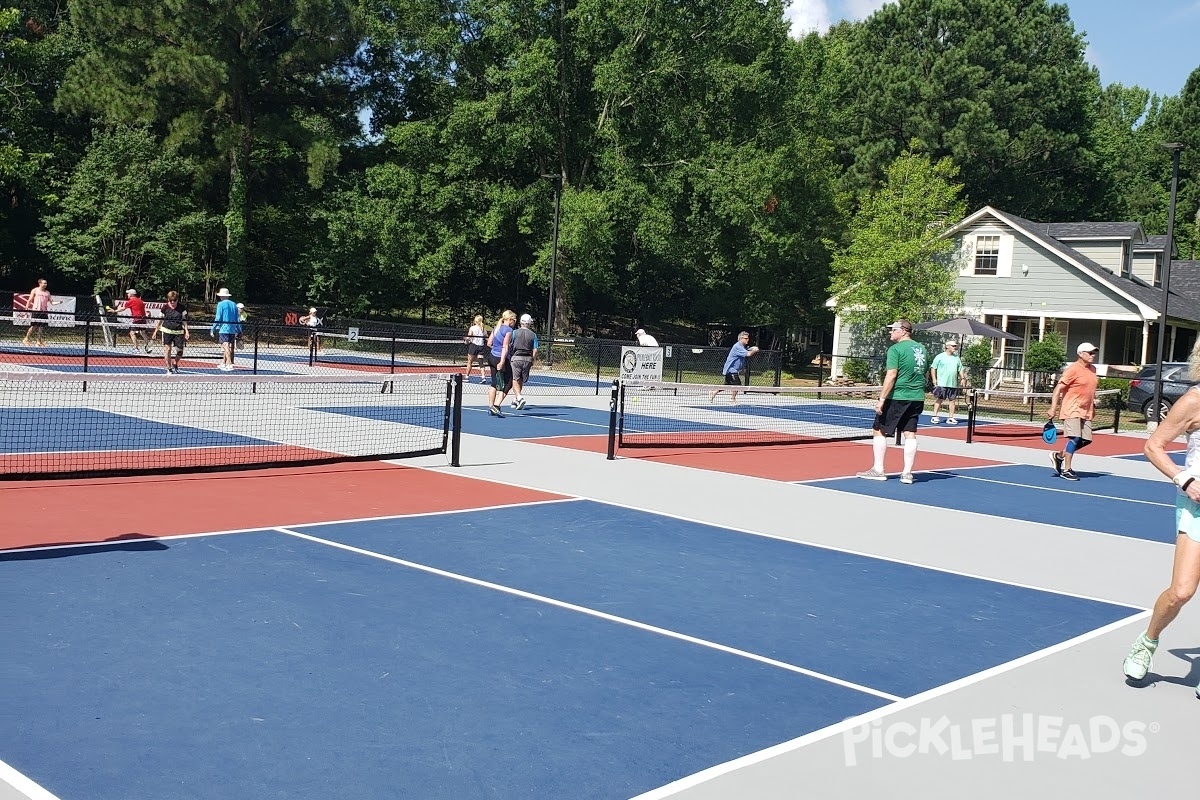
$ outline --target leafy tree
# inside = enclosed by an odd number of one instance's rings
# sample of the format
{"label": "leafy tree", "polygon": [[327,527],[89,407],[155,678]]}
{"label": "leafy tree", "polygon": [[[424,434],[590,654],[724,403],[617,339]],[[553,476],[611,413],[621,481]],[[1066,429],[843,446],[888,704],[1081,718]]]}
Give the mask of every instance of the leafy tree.
{"label": "leafy tree", "polygon": [[1052,376],[1062,368],[1066,360],[1066,346],[1061,336],[1056,332],[1048,332],[1040,341],[1031,342],[1027,347],[1025,355],[1025,369],[1033,373],[1034,379],[1033,383],[1035,391],[1045,391],[1051,382]]}
{"label": "leafy tree", "polygon": [[1100,86],[1098,76],[1083,60],[1085,41],[1069,20],[1067,6],[1037,0],[908,0],[886,5],[856,28],[849,58],[856,85],[849,100],[856,123],[844,139],[851,188],[878,186],[887,164],[914,139],[934,158],[949,157],[961,167],[964,193],[972,207],[991,204],[1034,219],[1086,217],[1099,190],[1089,136],[1089,115]]}
{"label": "leafy tree", "polygon": [[191,170],[183,159],[165,148],[145,129],[118,128],[110,132],[100,130],[67,184],[58,211],[45,220],[47,230],[36,241],[62,273],[87,281],[94,292],[118,292],[135,284],[142,290],[180,288],[195,284],[199,277],[194,250],[186,245],[197,236],[190,228],[203,227],[203,221],[195,219],[188,192]]}
{"label": "leafy tree", "polygon": [[187,145],[224,173],[227,258],[225,279],[237,296],[245,290],[253,189],[255,144],[260,141],[288,141],[306,154],[312,182],[319,183],[337,161],[337,146],[356,126],[350,100],[348,68],[358,43],[358,18],[348,0],[240,0],[216,5],[176,0],[83,0],[72,5],[73,17],[87,44],[87,51],[68,70],[58,101],[64,109],[94,113],[111,122],[157,125],[170,144]]}
{"label": "leafy tree", "polygon": [[958,169],[946,157],[933,164],[928,156],[906,152],[887,167],[884,185],[864,197],[859,212],[850,222],[850,244],[834,254],[831,292],[837,299],[838,312],[850,323],[868,330],[877,329],[901,316],[915,321],[943,316],[961,303],[961,292],[954,287],[958,270],[949,257],[954,245],[943,233],[965,215],[965,205],[960,198],[961,184],[953,183]]}

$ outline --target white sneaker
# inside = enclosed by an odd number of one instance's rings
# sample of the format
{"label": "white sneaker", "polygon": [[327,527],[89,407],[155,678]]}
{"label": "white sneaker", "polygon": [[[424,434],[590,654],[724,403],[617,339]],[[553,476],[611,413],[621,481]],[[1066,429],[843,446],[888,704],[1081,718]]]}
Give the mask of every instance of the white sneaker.
{"label": "white sneaker", "polygon": [[912,473],[902,473],[899,480],[903,484],[913,484],[914,481]]}
{"label": "white sneaker", "polygon": [[887,475],[883,472],[873,468],[866,471],[858,472],[856,477],[863,479],[878,481],[887,481]]}
{"label": "white sneaker", "polygon": [[1149,641],[1143,633],[1138,637],[1123,664],[1123,671],[1126,677],[1132,680],[1139,681],[1144,679],[1149,671],[1152,664],[1152,659],[1158,643]]}
{"label": "white sneaker", "polygon": [[935,415],[930,418],[930,423],[933,424],[939,424],[941,421],[941,417]]}
{"label": "white sneaker", "polygon": [[953,417],[949,417],[945,422],[949,425],[955,425],[959,424],[957,419]]}

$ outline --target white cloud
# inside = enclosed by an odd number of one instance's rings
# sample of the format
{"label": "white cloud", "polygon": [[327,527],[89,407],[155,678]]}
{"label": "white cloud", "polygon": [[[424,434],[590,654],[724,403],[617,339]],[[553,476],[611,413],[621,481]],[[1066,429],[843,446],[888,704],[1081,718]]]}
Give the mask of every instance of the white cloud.
{"label": "white cloud", "polygon": [[858,20],[866,18],[887,4],[889,0],[845,0],[844,4],[845,8],[845,17],[852,20]]}
{"label": "white cloud", "polygon": [[791,35],[795,37],[802,37],[813,31],[824,34],[831,26],[828,5],[824,0],[794,0],[791,4],[784,9],[784,16],[791,24]]}

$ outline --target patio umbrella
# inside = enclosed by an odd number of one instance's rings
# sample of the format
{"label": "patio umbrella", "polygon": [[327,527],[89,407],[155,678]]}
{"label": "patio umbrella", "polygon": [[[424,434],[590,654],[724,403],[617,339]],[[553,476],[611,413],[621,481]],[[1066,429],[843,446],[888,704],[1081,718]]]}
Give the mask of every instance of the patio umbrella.
{"label": "patio umbrella", "polygon": [[994,339],[1021,340],[1018,336],[968,317],[959,317],[945,320],[922,323],[915,326],[917,330],[945,333],[957,334],[961,337],[968,335],[974,335]]}

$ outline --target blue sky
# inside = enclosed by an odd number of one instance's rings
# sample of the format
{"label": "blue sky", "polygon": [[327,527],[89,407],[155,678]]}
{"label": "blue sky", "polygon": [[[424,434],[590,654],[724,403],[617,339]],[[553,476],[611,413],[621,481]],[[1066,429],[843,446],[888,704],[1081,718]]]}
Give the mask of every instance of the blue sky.
{"label": "blue sky", "polygon": [[[1085,54],[1087,61],[1097,67],[1104,85],[1117,82],[1127,85],[1138,85],[1162,95],[1179,95],[1190,73],[1200,65],[1200,48],[1195,44],[1200,37],[1200,0],[1141,0],[1135,3],[1128,0],[1072,0],[1066,3],[1076,30],[1085,32],[1089,44]],[[826,31],[831,24],[844,19],[861,20],[885,4],[884,0],[794,0],[785,13],[792,22],[793,36],[812,30]]]}

